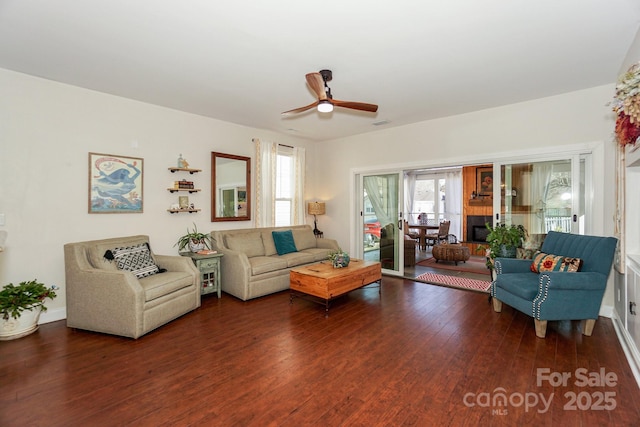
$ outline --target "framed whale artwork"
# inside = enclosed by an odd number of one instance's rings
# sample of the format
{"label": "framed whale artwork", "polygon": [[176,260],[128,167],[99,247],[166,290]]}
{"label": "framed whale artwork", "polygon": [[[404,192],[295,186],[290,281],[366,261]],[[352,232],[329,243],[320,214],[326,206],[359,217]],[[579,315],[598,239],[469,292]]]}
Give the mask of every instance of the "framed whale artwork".
{"label": "framed whale artwork", "polygon": [[143,159],[124,156],[98,153],[89,153],[89,162],[88,191],[89,195],[88,208],[88,213],[143,213]]}

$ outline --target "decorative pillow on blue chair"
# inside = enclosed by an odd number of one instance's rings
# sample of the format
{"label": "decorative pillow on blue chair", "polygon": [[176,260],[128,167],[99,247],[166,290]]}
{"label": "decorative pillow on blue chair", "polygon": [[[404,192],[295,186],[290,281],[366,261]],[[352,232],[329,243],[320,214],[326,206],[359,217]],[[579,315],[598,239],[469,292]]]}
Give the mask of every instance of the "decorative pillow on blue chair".
{"label": "decorative pillow on blue chair", "polygon": [[558,256],[541,252],[537,252],[533,257],[533,260],[530,268],[532,272],[537,273],[550,271],[565,272],[578,272],[582,269],[583,260],[579,258],[566,257],[562,256]]}
{"label": "decorative pillow on blue chair", "polygon": [[282,255],[298,251],[296,247],[292,232],[290,229],[285,231],[272,231],[272,235],[276,249],[278,255]]}

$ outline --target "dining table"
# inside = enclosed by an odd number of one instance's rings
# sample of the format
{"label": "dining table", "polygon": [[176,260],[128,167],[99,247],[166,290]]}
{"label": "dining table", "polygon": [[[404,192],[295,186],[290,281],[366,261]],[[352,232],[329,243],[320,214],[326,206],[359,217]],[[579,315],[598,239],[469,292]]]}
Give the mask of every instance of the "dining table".
{"label": "dining table", "polygon": [[439,230],[439,224],[408,224],[408,229],[413,229],[418,230],[419,234],[419,245],[421,249],[426,250],[426,235],[429,230]]}

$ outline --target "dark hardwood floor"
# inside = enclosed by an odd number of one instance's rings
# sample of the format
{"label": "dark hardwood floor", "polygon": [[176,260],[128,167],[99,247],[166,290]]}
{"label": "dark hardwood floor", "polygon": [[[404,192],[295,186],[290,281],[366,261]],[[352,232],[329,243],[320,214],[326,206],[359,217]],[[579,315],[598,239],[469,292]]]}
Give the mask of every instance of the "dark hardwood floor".
{"label": "dark hardwood floor", "polygon": [[[506,306],[501,313],[494,313],[485,294],[453,289],[384,276],[380,296],[376,286],[367,287],[335,300],[326,319],[323,306],[298,298],[290,305],[287,291],[244,303],[227,295],[203,297],[202,307],[139,339],[134,340],[66,328],[64,321],[45,324],[34,334],[18,340],[0,343],[0,426],[171,426],[176,425],[257,426],[394,426],[398,425],[505,426],[637,426],[640,419],[640,392],[618,342],[610,319],[600,318],[591,337],[581,336],[578,322],[550,322],[546,339],[536,338],[532,319]],[[565,385],[552,386],[548,380],[538,384],[537,368],[547,369],[553,379],[555,373],[570,375]],[[583,367],[592,380],[590,387],[583,385],[579,369]],[[603,370],[610,377],[605,385],[594,384]],[[548,407],[539,399],[552,400]]]}

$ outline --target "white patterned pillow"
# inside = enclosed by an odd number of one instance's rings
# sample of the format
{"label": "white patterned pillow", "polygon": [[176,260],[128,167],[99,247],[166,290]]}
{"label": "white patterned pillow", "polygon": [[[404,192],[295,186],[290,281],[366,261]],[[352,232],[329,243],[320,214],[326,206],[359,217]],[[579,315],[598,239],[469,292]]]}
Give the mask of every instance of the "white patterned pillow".
{"label": "white patterned pillow", "polygon": [[153,259],[151,253],[148,243],[143,243],[138,245],[113,249],[109,250],[105,253],[105,258],[115,261],[118,269],[132,272],[138,279],[158,273],[160,270]]}

